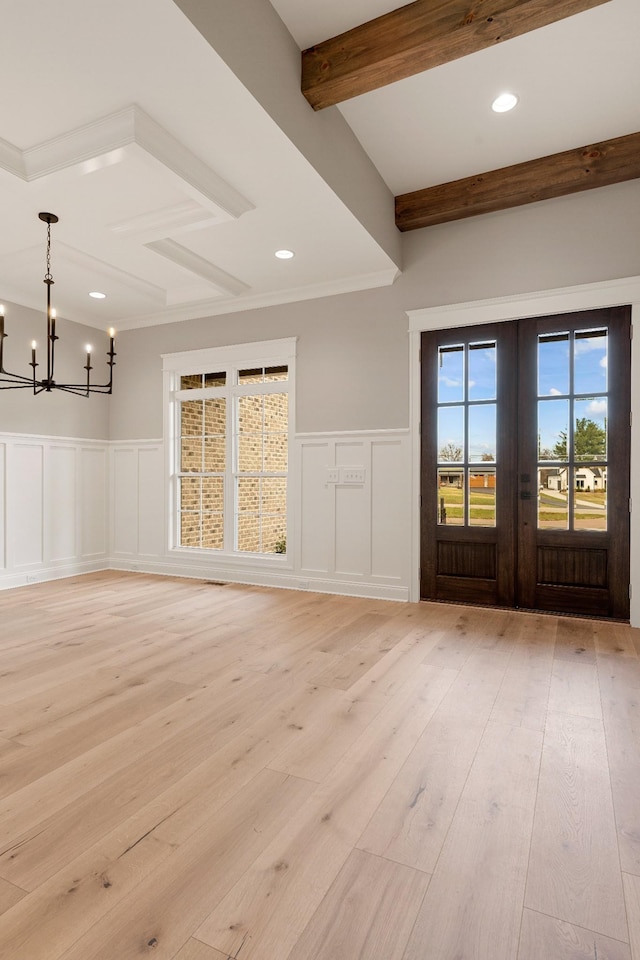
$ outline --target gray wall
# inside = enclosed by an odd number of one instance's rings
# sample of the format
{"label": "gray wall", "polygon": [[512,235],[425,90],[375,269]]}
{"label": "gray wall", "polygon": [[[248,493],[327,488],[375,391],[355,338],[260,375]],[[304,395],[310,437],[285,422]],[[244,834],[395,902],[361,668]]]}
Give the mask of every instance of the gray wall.
{"label": "gray wall", "polygon": [[297,428],[298,432],[399,428],[408,427],[408,323],[406,310],[640,275],[640,180],[403,235],[405,271],[392,287],[126,332],[119,337],[118,383],[111,405],[110,435],[114,440],[162,437],[161,354],[204,347],[291,336],[298,336]]}
{"label": "gray wall", "polygon": [[[109,424],[109,398],[100,396],[78,397],[55,391],[34,396],[31,390],[0,390],[0,432],[63,437],[107,439]],[[46,376],[46,313],[5,302],[5,318],[4,367],[11,372],[30,376],[31,340],[37,340],[38,376]],[[105,353],[108,348],[108,340],[105,334],[93,328],[59,319],[56,325],[57,335],[55,373],[59,382],[79,382],[85,378],[86,344],[90,343],[94,349],[95,376],[106,379],[107,370]]]}
{"label": "gray wall", "polygon": [[[0,431],[85,438],[142,439],[162,436],[162,395],[161,354],[203,347],[291,336],[298,337],[297,429],[301,432],[397,428],[408,427],[408,310],[430,306],[539,290],[640,274],[640,180],[403,235],[405,271],[392,287],[125,332],[118,336],[115,396],[78,398],[57,393],[34,397],[27,391],[0,391]],[[5,366],[27,374],[31,339],[43,344],[43,313],[7,304]],[[91,328],[59,320],[59,378],[77,379],[83,372],[85,342],[93,342],[99,369],[106,344],[105,335]]]}

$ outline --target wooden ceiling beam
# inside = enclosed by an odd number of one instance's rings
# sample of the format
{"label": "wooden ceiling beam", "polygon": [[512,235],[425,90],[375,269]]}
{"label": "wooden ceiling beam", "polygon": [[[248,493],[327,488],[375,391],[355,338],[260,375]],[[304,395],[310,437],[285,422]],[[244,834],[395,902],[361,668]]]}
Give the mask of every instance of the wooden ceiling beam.
{"label": "wooden ceiling beam", "polygon": [[318,110],[489,47],[610,1],[606,0],[416,0],[411,3],[310,48],[302,52],[302,92],[314,109]]}
{"label": "wooden ceiling beam", "polygon": [[395,200],[396,225],[402,232],[478,215],[626,181],[640,177],[640,132],[586,146],[397,196]]}

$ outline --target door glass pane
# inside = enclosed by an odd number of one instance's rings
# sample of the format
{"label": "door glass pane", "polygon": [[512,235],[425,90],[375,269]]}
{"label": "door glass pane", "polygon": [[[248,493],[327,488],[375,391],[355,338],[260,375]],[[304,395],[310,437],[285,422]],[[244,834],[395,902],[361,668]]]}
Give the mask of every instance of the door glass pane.
{"label": "door glass pane", "polygon": [[607,467],[593,467],[583,466],[574,469],[574,530],[598,530],[607,531],[607,497],[606,493]]}
{"label": "door glass pane", "polygon": [[496,469],[488,470],[469,470],[469,522],[470,526],[495,527],[496,523]]}
{"label": "door glass pane", "polygon": [[469,374],[468,385],[468,400],[491,400],[496,398],[496,342],[487,343],[469,344],[468,370]]}
{"label": "door glass pane", "polygon": [[464,400],[464,348],[461,344],[453,346],[442,346],[438,348],[438,403],[459,402]]}
{"label": "door glass pane", "polygon": [[460,468],[438,468],[437,493],[437,524],[455,525],[459,526],[464,525],[464,471]]}
{"label": "door glass pane", "polygon": [[538,529],[557,529],[564,530],[568,529],[568,491],[567,487],[568,467],[542,468],[538,470]]}
{"label": "door glass pane", "polygon": [[601,330],[579,331],[575,332],[574,365],[574,392],[578,394],[607,392],[608,354],[608,336],[606,328]]}
{"label": "door glass pane", "polygon": [[540,335],[538,339],[538,396],[544,396],[565,395],[569,393],[570,385],[569,375],[570,365],[570,347],[569,332]]}
{"label": "door glass pane", "polygon": [[458,406],[456,407],[439,407],[438,412],[438,461],[463,463],[465,442],[464,423],[464,407]]}
{"label": "door glass pane", "polygon": [[538,400],[538,459],[543,461],[566,460],[568,456],[567,445],[567,439],[569,428],[569,400]]}
{"label": "door glass pane", "polygon": [[496,404],[479,404],[477,405],[469,405],[468,412],[469,445],[468,458],[469,462],[495,462],[496,458]]}
{"label": "door glass pane", "polygon": [[579,461],[589,461],[606,459],[607,453],[607,398],[601,397],[581,400],[576,400],[574,404],[574,460]]}

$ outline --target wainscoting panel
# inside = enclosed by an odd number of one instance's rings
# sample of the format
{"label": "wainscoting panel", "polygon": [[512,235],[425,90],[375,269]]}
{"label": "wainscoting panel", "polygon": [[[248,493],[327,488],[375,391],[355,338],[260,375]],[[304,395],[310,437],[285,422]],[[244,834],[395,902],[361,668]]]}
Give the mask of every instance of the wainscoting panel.
{"label": "wainscoting panel", "polygon": [[330,527],[334,526],[333,512],[335,508],[326,475],[330,454],[329,441],[309,442],[299,444],[298,457],[300,465],[300,498],[298,506],[298,555],[300,568],[311,576],[327,576],[331,568],[330,551],[331,544]]}
{"label": "wainscoting panel", "polygon": [[138,513],[139,521],[138,550],[141,555],[160,556],[165,550],[164,472],[163,448],[159,444],[139,449],[138,454]]}
{"label": "wainscoting panel", "polygon": [[6,444],[0,441],[0,577],[5,568],[6,548],[6,497],[5,493],[6,459]]}
{"label": "wainscoting panel", "polygon": [[136,557],[138,553],[138,538],[140,493],[138,471],[138,450],[133,447],[118,447],[112,449],[112,474],[113,496],[112,509],[113,551],[120,556]]}
{"label": "wainscoting panel", "polygon": [[147,441],[135,441],[111,444],[111,494],[110,498],[111,530],[111,554],[117,566],[122,566],[125,561],[127,569],[149,569],[148,563],[166,563],[164,492],[165,488],[163,446],[160,440]]}
{"label": "wainscoting panel", "polygon": [[[304,434],[297,438],[300,467],[300,561],[296,571],[301,578],[308,579],[310,588],[363,595],[407,599],[410,576],[410,445],[408,431],[389,430],[330,435]],[[326,563],[321,567],[314,551],[316,543],[321,543]],[[308,563],[311,555],[315,562]]]}
{"label": "wainscoting panel", "polygon": [[409,582],[410,568],[410,461],[409,439],[406,435],[387,439],[379,439],[371,444],[371,573],[374,578],[399,578],[403,582]]}
{"label": "wainscoting panel", "polygon": [[45,489],[56,509],[47,511],[47,520],[44,532],[45,553],[53,561],[71,561],[75,558],[77,549],[77,449],[71,446],[57,445],[52,444],[49,448],[45,464]]}
{"label": "wainscoting panel", "polygon": [[408,431],[380,431],[343,434],[304,434],[295,438],[289,487],[290,503],[287,555],[256,558],[203,551],[168,548],[165,462],[162,443],[156,440],[121,442],[111,444],[111,565],[116,568],[312,590],[402,600],[408,599],[410,555],[410,448]]}
{"label": "wainscoting panel", "polygon": [[[108,564],[106,545],[106,512],[107,442],[48,437],[1,434],[0,439],[0,589],[105,568]],[[89,462],[92,468],[88,471],[84,468]]]}
{"label": "wainscoting panel", "polygon": [[80,492],[81,554],[85,559],[107,555],[108,503],[107,491],[108,487],[108,447],[83,447],[80,451]]}
{"label": "wainscoting panel", "polygon": [[17,442],[10,448],[8,461],[9,471],[7,482],[8,546],[15,570],[41,565],[44,561],[44,530],[43,519],[44,479],[44,443]]}

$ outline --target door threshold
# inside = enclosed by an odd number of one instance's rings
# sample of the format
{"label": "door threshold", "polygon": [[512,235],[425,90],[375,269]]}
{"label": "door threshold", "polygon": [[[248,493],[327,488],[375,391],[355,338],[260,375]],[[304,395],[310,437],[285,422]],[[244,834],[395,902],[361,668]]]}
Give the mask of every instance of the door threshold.
{"label": "door threshold", "polygon": [[599,621],[606,623],[616,623],[630,625],[630,620],[612,617],[600,616],[592,614],[570,612],[512,606],[503,606],[496,604],[481,604],[462,601],[430,598],[420,598],[419,603],[433,603],[475,609],[509,611],[522,613],[573,619]]}

